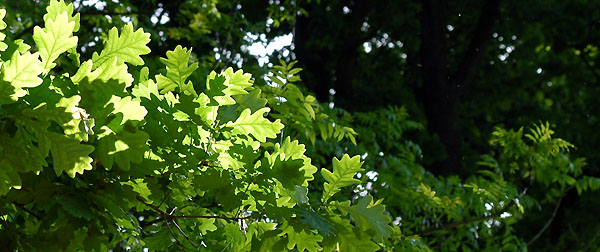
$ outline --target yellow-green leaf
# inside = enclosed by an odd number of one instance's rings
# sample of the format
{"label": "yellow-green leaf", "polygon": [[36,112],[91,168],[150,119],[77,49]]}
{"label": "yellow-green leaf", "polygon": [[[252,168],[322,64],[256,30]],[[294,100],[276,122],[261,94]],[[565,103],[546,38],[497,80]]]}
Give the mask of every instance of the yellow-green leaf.
{"label": "yellow-green leaf", "polygon": [[1,78],[0,85],[0,103],[8,103],[16,101],[20,97],[26,95],[26,91],[21,88],[28,88],[35,87],[41,84],[43,80],[38,76],[42,73],[43,68],[39,59],[39,53],[32,54],[28,51],[21,55],[19,51],[15,51],[10,60],[4,63],[0,68],[0,74]]}
{"label": "yellow-green leaf", "polygon": [[97,52],[93,52],[92,59],[95,67],[101,67],[114,57],[117,57],[117,65],[124,63],[129,63],[133,65],[143,65],[144,62],[140,55],[144,55],[150,53],[150,49],[145,45],[150,42],[150,33],[144,33],[143,29],[139,29],[134,32],[132,23],[124,26],[120,36],[119,35],[117,28],[112,28],[109,32],[105,47],[99,55]]}
{"label": "yellow-green leaf", "polygon": [[360,180],[354,179],[355,173],[362,171],[361,167],[362,163],[358,155],[351,158],[346,153],[340,161],[336,158],[333,159],[333,173],[324,168],[321,169],[321,173],[327,182],[324,183],[324,192],[322,197],[322,201],[325,202],[332,196],[339,191],[343,187],[360,183]]}
{"label": "yellow-green leaf", "polygon": [[33,38],[38,47],[45,73],[56,66],[54,62],[59,56],[61,54],[72,48],[76,47],[78,39],[76,36],[72,36],[75,26],[75,22],[69,22],[69,18],[66,11],[57,15],[55,19],[49,18],[46,21],[44,30],[37,25],[34,29],[34,33]]}
{"label": "yellow-green leaf", "polygon": [[253,114],[251,114],[251,110],[248,108],[241,112],[241,114],[238,119],[234,122],[229,122],[224,126],[233,128],[232,133],[235,134],[251,135],[257,140],[261,142],[265,142],[267,138],[275,138],[284,126],[281,124],[279,118],[274,122],[269,121],[268,119],[264,118],[264,114],[269,112],[271,110],[268,108],[263,108],[257,111]]}

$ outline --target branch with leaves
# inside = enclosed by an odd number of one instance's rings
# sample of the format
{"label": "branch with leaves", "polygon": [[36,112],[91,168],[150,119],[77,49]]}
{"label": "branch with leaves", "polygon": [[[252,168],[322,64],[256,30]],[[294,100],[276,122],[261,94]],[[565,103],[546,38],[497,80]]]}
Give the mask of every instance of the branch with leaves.
{"label": "branch with leaves", "polygon": [[237,221],[238,220],[242,220],[254,218],[262,218],[266,215],[260,213],[242,217],[230,217],[215,215],[204,215],[200,216],[192,215],[172,215],[178,207],[174,207],[171,212],[167,213],[159,208],[161,206],[155,206],[146,202],[142,197],[136,195],[136,200],[137,200],[155,211],[160,214],[160,215],[164,220],[171,221],[177,219],[214,219],[233,220]]}

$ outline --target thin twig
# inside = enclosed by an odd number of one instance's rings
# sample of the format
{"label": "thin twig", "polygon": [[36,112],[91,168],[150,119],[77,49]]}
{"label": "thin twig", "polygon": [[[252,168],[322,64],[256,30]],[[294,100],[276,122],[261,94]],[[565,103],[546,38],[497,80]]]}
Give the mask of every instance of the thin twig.
{"label": "thin twig", "polygon": [[[169,221],[175,226],[188,242],[194,246],[195,248],[199,248],[198,247],[187,235],[180,227],[175,220],[176,219],[170,219]],[[169,216],[173,216],[171,215],[176,211],[177,207],[175,207],[169,212]]]}
{"label": "thin twig", "polygon": [[168,213],[162,210],[158,207],[146,202],[143,198],[138,195],[136,198],[137,200],[155,211],[161,215],[163,221],[168,228],[173,238],[176,240],[177,244],[185,248],[185,246],[180,243],[172,229],[171,230],[170,224],[173,224],[190,244],[196,248],[198,248],[198,245],[194,243],[180,227],[175,220],[178,219],[194,219],[192,218],[201,219],[217,219],[234,220],[238,221],[254,217],[256,216],[236,217],[228,217],[215,215],[213,216],[197,216],[189,215],[191,216],[177,215],[172,215],[178,207],[175,207]]}
{"label": "thin twig", "polygon": [[584,251],[588,251],[589,248],[593,243],[600,235],[600,230],[598,230],[591,240],[587,243],[586,247],[582,250]]}
{"label": "thin twig", "polygon": [[181,244],[177,238],[177,237],[173,231],[172,230],[169,224],[169,223],[170,222],[165,219],[163,219],[163,221],[167,227],[169,231],[171,234],[171,235],[175,240],[177,245],[184,247],[186,247],[182,245],[184,244]]}
{"label": "thin twig", "polygon": [[[421,236],[425,236],[430,234],[444,230],[453,228],[467,224],[486,220],[498,217],[515,205],[516,200],[520,199],[525,195],[528,190],[529,186],[528,186],[518,195],[517,199],[513,200],[508,204],[504,206],[501,210],[495,212],[490,215],[473,218],[457,222],[448,223],[443,225],[436,228],[430,228],[416,234]],[[530,184],[531,186],[531,179]]]}
{"label": "thin twig", "polygon": [[540,231],[528,242],[527,241],[527,246],[529,246],[535,242],[550,225],[554,219],[560,206],[563,197],[560,197],[556,205],[551,217],[546,223]]}
{"label": "thin twig", "polygon": [[[238,208],[237,212],[236,210],[236,214],[235,216],[236,218],[239,217],[240,214],[242,209],[242,205],[241,204]],[[245,196],[249,188],[250,183],[248,183],[245,188],[243,193]]]}
{"label": "thin twig", "polygon": [[177,239],[175,234],[172,230],[168,222],[166,221],[168,220],[163,219],[164,224],[168,227],[168,229],[170,232],[173,238]]}
{"label": "thin twig", "polygon": [[191,244],[196,248],[198,248],[198,244],[197,246],[186,234],[179,226],[175,220],[174,218],[172,221],[171,219],[171,223],[177,227],[177,228],[187,241]]}
{"label": "thin twig", "polygon": [[31,215],[35,217],[39,220],[43,219],[39,215],[24,207],[24,205],[13,202],[14,205],[25,211]]}
{"label": "thin twig", "polygon": [[514,201],[512,201],[504,207],[499,211],[495,212],[490,215],[473,218],[457,222],[454,222],[443,225],[437,228],[431,228],[426,230],[419,233],[418,234],[422,236],[424,236],[437,232],[444,230],[453,228],[467,224],[486,220],[498,217],[509,209],[515,204]]}
{"label": "thin twig", "polygon": [[197,219],[215,219],[234,220],[243,220],[257,217],[257,215],[253,215],[242,217],[228,217],[215,215],[213,216],[203,216],[183,215],[179,216],[173,215],[169,218],[174,219],[183,219],[187,218],[192,219],[196,218]]}
{"label": "thin twig", "polygon": [[[171,228],[168,221],[165,219],[163,219],[164,224],[166,225],[168,229],[171,234],[171,235],[175,241],[176,245],[177,245],[185,250],[191,250],[181,243]],[[178,225],[177,227],[179,228]]]}
{"label": "thin twig", "polygon": [[163,200],[158,206],[159,209],[161,207],[164,202],[165,204],[165,202],[170,195],[171,191],[169,191]]}
{"label": "thin twig", "polygon": [[568,223],[568,228],[571,235],[572,235],[576,242],[576,244],[579,244],[580,243],[579,239],[575,233],[571,224],[572,223]]}
{"label": "thin twig", "polygon": [[136,199],[145,205],[151,208],[160,214],[164,217],[170,215],[165,212],[161,210],[157,207],[151,204],[145,202],[145,200],[139,196],[136,196]]}
{"label": "thin twig", "polygon": [[[247,216],[243,217],[230,217],[215,215],[195,216],[197,215],[173,215],[164,211],[163,211],[157,207],[144,201],[144,199],[139,196],[136,196],[136,199],[160,214],[165,220],[182,219],[188,218],[189,219],[214,219],[235,220],[240,220],[252,218],[256,217],[256,215]],[[262,213],[261,216],[263,215]]]}

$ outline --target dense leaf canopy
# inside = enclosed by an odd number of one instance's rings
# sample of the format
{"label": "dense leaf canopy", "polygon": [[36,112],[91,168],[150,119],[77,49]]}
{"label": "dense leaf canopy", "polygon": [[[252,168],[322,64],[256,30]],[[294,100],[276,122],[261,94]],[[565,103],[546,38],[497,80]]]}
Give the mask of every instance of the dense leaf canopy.
{"label": "dense leaf canopy", "polygon": [[0,242],[7,251],[520,251],[594,251],[600,249],[597,192],[600,187],[600,156],[594,148],[600,137],[594,129],[598,121],[598,37],[595,33],[600,15],[599,3],[586,1],[463,1],[454,4],[443,1],[294,0],[244,1],[186,0],[62,1],[0,1]]}

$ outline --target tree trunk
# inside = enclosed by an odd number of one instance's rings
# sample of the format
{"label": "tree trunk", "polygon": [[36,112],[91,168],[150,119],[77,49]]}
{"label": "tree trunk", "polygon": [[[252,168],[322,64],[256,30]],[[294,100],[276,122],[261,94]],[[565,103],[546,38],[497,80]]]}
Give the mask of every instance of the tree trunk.
{"label": "tree trunk", "polygon": [[460,173],[462,165],[462,153],[463,139],[460,127],[460,113],[461,95],[472,83],[483,54],[489,41],[493,26],[499,14],[499,0],[487,0],[483,7],[475,30],[468,48],[455,74],[450,76],[447,72],[445,52],[446,30],[445,16],[446,2],[441,0],[424,0],[422,18],[422,38],[421,55],[423,82],[423,101],[428,123],[428,128],[432,133],[436,133],[442,143],[445,147],[446,157],[433,165],[429,170],[436,174],[443,175]]}

